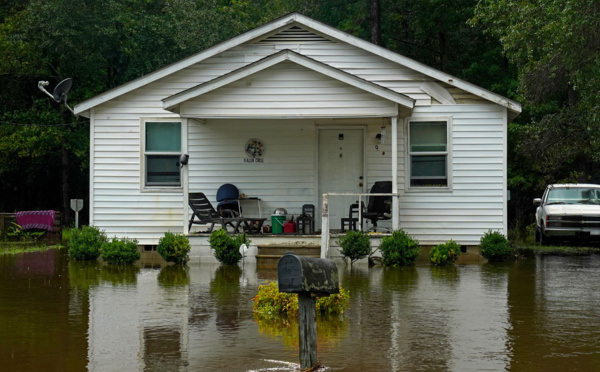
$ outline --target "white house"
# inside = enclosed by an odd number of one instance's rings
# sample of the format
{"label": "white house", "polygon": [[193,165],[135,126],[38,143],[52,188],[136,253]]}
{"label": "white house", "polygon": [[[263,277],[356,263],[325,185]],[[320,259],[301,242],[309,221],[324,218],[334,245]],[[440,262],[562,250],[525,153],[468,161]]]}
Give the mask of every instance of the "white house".
{"label": "white house", "polygon": [[[477,245],[482,234],[490,229],[507,234],[507,124],[522,111],[520,104],[309,18],[295,12],[76,105],[75,113],[90,118],[90,222],[112,236],[136,238],[142,245],[154,245],[166,231],[188,233],[188,193],[204,192],[216,206],[216,190],[224,183],[233,183],[247,196],[258,197],[263,217],[269,217],[275,208],[286,208],[289,214],[300,215],[302,204],[314,204],[320,212],[323,193],[368,193],[375,181],[392,180],[394,212],[389,227],[403,228],[425,245],[454,240],[463,245]],[[337,229],[355,197],[329,196],[328,228]],[[247,143],[261,143],[263,153],[256,160],[246,153]],[[257,203],[244,203],[244,215],[258,215]],[[177,162],[181,154],[189,154],[189,163],[181,168]]]}

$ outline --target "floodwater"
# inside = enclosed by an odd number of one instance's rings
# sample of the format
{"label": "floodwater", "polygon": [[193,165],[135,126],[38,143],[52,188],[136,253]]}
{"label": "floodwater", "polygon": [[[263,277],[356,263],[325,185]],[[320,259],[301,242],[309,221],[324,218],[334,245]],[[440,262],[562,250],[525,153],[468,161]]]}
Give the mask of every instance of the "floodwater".
{"label": "floodwater", "polygon": [[[166,266],[155,257],[145,257],[138,267],[118,269],[95,263],[70,262],[64,250],[0,257],[0,371],[294,371],[298,363],[297,328],[293,321],[270,321],[253,317],[251,300],[260,284],[276,277],[275,271],[257,271],[255,266],[228,268],[213,264],[191,264],[186,268]],[[438,268],[423,266],[401,269],[391,269],[339,266],[342,284],[352,295],[345,316],[318,322],[318,357],[326,371],[600,371],[600,255],[583,257],[546,257],[505,264],[491,264]]]}

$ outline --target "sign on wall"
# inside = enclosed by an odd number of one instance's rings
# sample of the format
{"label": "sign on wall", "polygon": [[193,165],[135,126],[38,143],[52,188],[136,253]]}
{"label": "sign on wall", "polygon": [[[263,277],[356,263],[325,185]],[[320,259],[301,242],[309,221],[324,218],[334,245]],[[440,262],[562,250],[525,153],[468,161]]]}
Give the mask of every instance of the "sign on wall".
{"label": "sign on wall", "polygon": [[250,163],[259,162],[261,163],[265,160],[262,158],[263,154],[264,147],[261,141],[257,139],[250,139],[245,146],[245,151],[249,158],[244,158],[244,162]]}

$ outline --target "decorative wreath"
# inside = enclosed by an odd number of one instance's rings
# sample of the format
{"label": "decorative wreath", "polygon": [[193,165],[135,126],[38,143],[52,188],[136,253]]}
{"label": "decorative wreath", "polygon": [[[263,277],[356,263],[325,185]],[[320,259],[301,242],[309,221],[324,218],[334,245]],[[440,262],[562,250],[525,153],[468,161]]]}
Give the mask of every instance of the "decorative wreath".
{"label": "decorative wreath", "polygon": [[263,145],[261,141],[257,139],[250,139],[246,144],[245,151],[248,155],[254,158],[261,157],[263,153]]}

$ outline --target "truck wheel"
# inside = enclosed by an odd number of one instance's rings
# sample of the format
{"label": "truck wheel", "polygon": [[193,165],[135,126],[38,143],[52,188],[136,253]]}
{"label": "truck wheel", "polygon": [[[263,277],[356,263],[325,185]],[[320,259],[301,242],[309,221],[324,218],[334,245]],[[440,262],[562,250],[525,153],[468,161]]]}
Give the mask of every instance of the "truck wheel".
{"label": "truck wheel", "polygon": [[540,231],[538,227],[537,228],[537,224],[534,229],[534,241],[536,244],[538,243],[542,244],[540,242]]}

